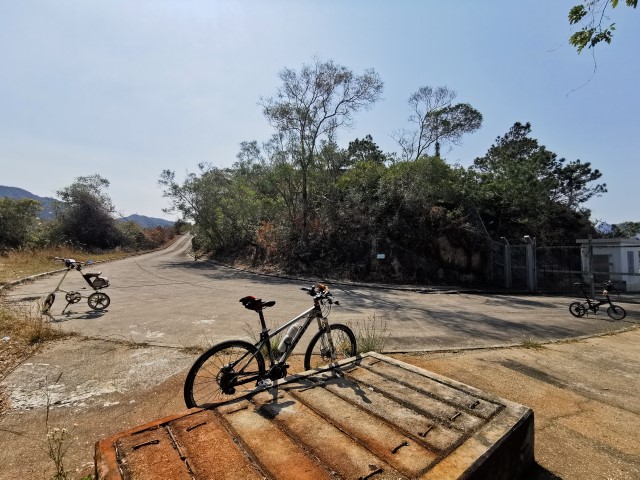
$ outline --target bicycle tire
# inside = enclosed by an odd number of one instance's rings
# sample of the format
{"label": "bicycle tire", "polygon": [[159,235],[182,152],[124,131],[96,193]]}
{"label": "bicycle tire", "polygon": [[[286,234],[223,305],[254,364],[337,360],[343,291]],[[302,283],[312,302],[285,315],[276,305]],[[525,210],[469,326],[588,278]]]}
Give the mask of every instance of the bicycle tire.
{"label": "bicycle tire", "polygon": [[582,303],[580,302],[574,302],[570,304],[569,309],[570,313],[574,316],[579,318],[585,315],[586,311],[586,309]]}
{"label": "bicycle tire", "polygon": [[[331,353],[324,337],[325,331],[318,331],[311,340],[308,346],[305,354],[304,365],[305,370],[316,369],[332,364]],[[338,361],[355,356],[357,352],[356,339],[354,334],[350,328],[342,324],[331,324],[330,327],[333,345],[336,350],[336,361]]]}
{"label": "bicycle tire", "polygon": [[43,304],[42,313],[44,314],[49,313],[50,310],[55,300],[55,293],[51,293],[49,294],[48,294]]}
{"label": "bicycle tire", "polygon": [[[188,408],[200,407],[201,408],[234,398],[236,393],[235,382],[239,376],[254,376],[262,378],[265,374],[265,365],[263,356],[253,344],[240,340],[232,340],[223,342],[214,346],[202,354],[193,364],[186,378],[183,391],[185,403]],[[222,368],[241,359],[246,354],[250,355],[248,362],[244,363],[240,371],[233,368],[223,373]]]}
{"label": "bicycle tire", "polygon": [[625,318],[626,316],[626,312],[624,308],[620,306],[614,305],[612,305],[607,308],[607,314],[611,319],[616,320],[621,320]]}
{"label": "bicycle tire", "polygon": [[103,310],[107,308],[110,304],[110,297],[106,294],[102,292],[95,292],[89,296],[87,302],[90,308],[94,310]]}

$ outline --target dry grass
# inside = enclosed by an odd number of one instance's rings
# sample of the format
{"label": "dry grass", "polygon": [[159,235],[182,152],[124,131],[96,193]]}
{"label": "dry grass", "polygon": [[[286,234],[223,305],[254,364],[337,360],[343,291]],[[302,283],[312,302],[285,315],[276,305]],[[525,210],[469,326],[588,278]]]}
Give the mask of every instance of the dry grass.
{"label": "dry grass", "polygon": [[[0,380],[5,378],[14,368],[38,350],[44,342],[66,336],[60,329],[54,326],[44,317],[39,312],[40,304],[35,311],[24,309],[17,309],[7,304],[0,294]],[[7,407],[7,398],[3,391],[0,387],[0,415]]]}
{"label": "dry grass", "polygon": [[65,335],[57,328],[50,323],[48,319],[39,313],[39,310],[23,308],[17,309],[7,304],[0,295],[0,338],[9,340],[0,340],[6,343],[9,341],[16,342],[26,345],[35,345],[50,340],[58,338]]}
{"label": "dry grass", "polygon": [[529,338],[524,338],[521,344],[522,347],[527,349],[531,349],[538,350],[544,349],[547,347],[541,342],[536,340],[532,337],[527,337]]}
{"label": "dry grass", "polygon": [[383,352],[386,341],[390,335],[387,329],[387,323],[382,319],[378,319],[374,314],[360,321],[356,321],[355,325],[349,324],[353,331],[356,337],[357,353],[359,354],[366,353],[371,351],[381,353]]}
{"label": "dry grass", "polygon": [[83,262],[90,259],[96,262],[118,259],[133,255],[129,252],[119,251],[110,251],[102,253],[88,253],[80,250],[67,247],[58,247],[54,248],[33,250],[12,250],[6,255],[0,256],[0,285],[4,284],[37,274],[56,270],[64,267],[62,263],[54,261],[54,257],[71,258]]}

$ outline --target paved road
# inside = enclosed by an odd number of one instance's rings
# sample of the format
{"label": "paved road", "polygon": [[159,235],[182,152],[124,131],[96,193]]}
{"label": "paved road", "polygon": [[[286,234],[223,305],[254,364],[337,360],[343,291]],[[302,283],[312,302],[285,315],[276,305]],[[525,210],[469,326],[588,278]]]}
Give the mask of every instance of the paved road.
{"label": "paved road", "polygon": [[[65,302],[60,294],[52,310],[53,318],[63,328],[91,337],[114,339],[167,346],[202,346],[230,338],[249,338],[247,327],[258,333],[258,316],[239,305],[238,299],[248,294],[278,303],[267,311],[268,322],[281,323],[311,306],[310,298],[298,288],[321,278],[304,281],[253,274],[202,260],[196,261],[188,255],[190,238],[184,236],[168,249],[101,265],[100,269],[111,279],[111,286],[105,291],[111,296],[111,305],[103,312],[92,312],[84,299],[60,314]],[[613,331],[640,320],[633,305],[623,304],[628,312],[627,320],[614,322],[603,313],[578,320],[569,314],[568,305],[573,299],[568,297],[458,294],[426,294],[413,291],[334,283],[330,286],[341,305],[333,308],[331,321],[351,324],[356,329],[373,321],[379,333],[384,324],[389,335],[386,350],[415,350],[488,346],[521,343],[526,340],[545,341]],[[60,278],[59,274],[14,288],[10,293],[10,301],[34,304],[54,288]],[[84,280],[75,272],[70,272],[62,287],[83,292]],[[304,338],[299,349],[306,345]]]}

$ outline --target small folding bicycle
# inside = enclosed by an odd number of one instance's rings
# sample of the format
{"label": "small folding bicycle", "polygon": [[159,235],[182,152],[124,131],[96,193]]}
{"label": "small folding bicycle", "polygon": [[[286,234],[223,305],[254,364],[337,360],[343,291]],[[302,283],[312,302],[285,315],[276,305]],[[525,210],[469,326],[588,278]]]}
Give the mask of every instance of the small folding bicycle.
{"label": "small folding bicycle", "polygon": [[108,287],[110,283],[107,277],[101,276],[102,272],[94,273],[82,273],[82,267],[85,265],[92,265],[94,261],[90,260],[84,263],[71,259],[66,259],[59,257],[54,257],[55,260],[64,262],[66,269],[64,274],[53,292],[49,293],[45,299],[42,310],[42,314],[49,314],[51,308],[56,298],[56,292],[64,292],[67,303],[61,313],[63,313],[69,305],[77,303],[83,298],[82,293],[75,291],[68,291],[60,288],[68,273],[72,270],[77,270],[82,276],[94,292],[87,297],[89,307],[95,310],[104,310],[110,305],[110,299],[108,295],[98,290]]}
{"label": "small folding bicycle", "polygon": [[[328,324],[328,317],[332,304],[339,305],[334,299],[327,286],[319,283],[311,287],[302,289],[313,297],[313,307],[270,332],[266,325],[263,310],[274,305],[276,301],[263,301],[252,296],[243,297],[240,301],[245,307],[258,313],[261,326],[260,340],[254,344],[241,340],[232,340],[219,343],[202,354],[195,362],[188,373],[184,387],[184,399],[188,408],[204,407],[228,400],[235,394],[239,387],[252,385],[237,393],[241,394],[256,387],[269,386],[273,381],[286,377],[288,366],[286,362],[313,319],[317,319],[318,331],[311,340],[306,350],[304,361],[305,370],[321,368],[343,359],[356,356],[356,337],[348,326],[341,324]],[[288,328],[288,330],[277,349],[272,347],[271,339]],[[267,356],[270,365],[266,369],[263,353]]]}
{"label": "small folding bicycle", "polygon": [[626,312],[622,306],[614,305],[610,298],[609,294],[613,289],[613,285],[611,281],[608,281],[603,284],[603,291],[604,299],[600,300],[590,299],[585,289],[583,283],[579,282],[573,285],[579,286],[586,301],[585,302],[577,301],[570,304],[569,309],[572,315],[576,317],[581,317],[590,312],[597,314],[600,306],[608,304],[607,315],[614,320],[623,320],[626,316]]}

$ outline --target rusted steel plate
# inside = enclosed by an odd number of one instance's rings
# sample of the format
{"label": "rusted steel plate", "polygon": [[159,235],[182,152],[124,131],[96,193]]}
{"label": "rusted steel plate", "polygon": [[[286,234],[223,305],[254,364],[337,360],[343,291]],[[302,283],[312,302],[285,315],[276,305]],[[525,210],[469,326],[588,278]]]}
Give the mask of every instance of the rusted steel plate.
{"label": "rusted steel plate", "polygon": [[172,479],[239,478],[305,479],[342,478],[382,480],[386,479],[517,478],[533,463],[533,413],[530,409],[489,395],[471,387],[377,354],[368,354],[342,362],[332,370],[307,372],[281,380],[269,389],[259,389],[206,410],[193,409],[180,415],[151,423],[98,442],[96,449],[96,471],[99,479],[118,480],[138,478]]}

